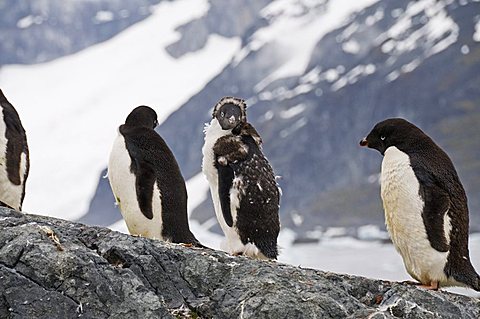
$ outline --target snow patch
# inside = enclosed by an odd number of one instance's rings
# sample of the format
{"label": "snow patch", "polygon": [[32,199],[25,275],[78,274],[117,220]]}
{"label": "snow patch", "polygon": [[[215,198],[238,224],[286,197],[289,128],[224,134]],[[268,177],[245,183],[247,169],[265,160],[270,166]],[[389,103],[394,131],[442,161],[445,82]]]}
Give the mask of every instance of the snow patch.
{"label": "snow patch", "polygon": [[98,11],[95,16],[94,18],[95,22],[99,23],[103,23],[112,21],[114,19],[114,15],[113,12],[109,11]]}
{"label": "snow patch", "polygon": [[282,117],[284,119],[288,119],[296,116],[302,113],[305,109],[306,108],[304,104],[299,104],[297,105],[292,107],[287,110],[281,111],[280,113],[280,117]]}
{"label": "snow patch", "polygon": [[360,50],[360,45],[357,41],[352,39],[342,44],[342,48],[344,52],[352,54],[357,54]]}
{"label": "snow patch", "polygon": [[475,26],[475,31],[473,36],[473,40],[477,42],[480,42],[480,18],[479,21],[478,20]]}
{"label": "snow patch", "polygon": [[339,79],[333,84],[332,84],[331,88],[334,92],[342,88],[348,84],[352,84],[357,82],[361,77],[366,76],[373,74],[376,70],[376,66],[373,64],[370,64],[366,65],[358,65],[352,69]]}
{"label": "snow patch", "polygon": [[16,26],[21,29],[25,29],[30,27],[35,24],[41,24],[44,20],[45,19],[41,16],[35,16],[29,15],[25,17],[18,20]]}

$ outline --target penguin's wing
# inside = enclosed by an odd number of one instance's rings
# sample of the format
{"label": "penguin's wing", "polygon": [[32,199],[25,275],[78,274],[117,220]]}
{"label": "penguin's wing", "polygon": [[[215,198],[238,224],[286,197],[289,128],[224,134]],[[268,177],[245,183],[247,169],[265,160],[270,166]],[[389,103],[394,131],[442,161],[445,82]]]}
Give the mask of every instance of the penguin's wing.
{"label": "penguin's wing", "polygon": [[435,182],[434,176],[425,169],[417,169],[416,171],[420,186],[420,195],[424,202],[424,206],[422,214],[422,218],[426,228],[427,236],[433,248],[441,252],[447,252],[450,248],[447,239],[448,234],[445,233],[445,216],[449,210],[451,205],[451,201],[448,192]]}
{"label": "penguin's wing", "polygon": [[153,191],[155,183],[155,175],[154,170],[151,164],[144,160],[139,159],[135,159],[132,163],[132,166],[135,161],[136,170],[135,168],[136,181],[135,184],[137,198],[139,207],[144,216],[149,219],[153,219],[153,210],[152,206],[153,198]]}
{"label": "penguin's wing", "polygon": [[150,159],[150,155],[147,150],[144,149],[141,144],[142,139],[134,134],[128,134],[128,131],[121,128],[121,133],[125,136],[127,150],[131,158],[131,170],[135,176],[135,186],[137,199],[139,207],[144,216],[149,219],[153,219],[153,206],[152,208],[153,191],[156,179],[154,165]]}
{"label": "penguin's wing", "polygon": [[233,227],[233,219],[231,211],[230,190],[233,184],[234,172],[232,168],[228,166],[217,165],[218,177],[218,190],[221,208],[224,219],[226,223],[229,227]]}

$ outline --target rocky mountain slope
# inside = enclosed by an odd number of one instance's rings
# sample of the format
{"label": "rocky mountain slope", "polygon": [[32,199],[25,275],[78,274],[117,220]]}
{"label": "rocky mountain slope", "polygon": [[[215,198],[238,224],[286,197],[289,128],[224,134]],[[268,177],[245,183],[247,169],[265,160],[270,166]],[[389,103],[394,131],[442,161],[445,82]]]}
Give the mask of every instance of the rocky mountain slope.
{"label": "rocky mountain slope", "polygon": [[160,2],[160,0],[106,0],[84,1],[65,0],[31,1],[6,0],[0,2],[0,61],[0,65],[21,63],[26,64],[43,62],[77,52],[94,44],[107,40],[133,24],[151,15],[151,6]]}
{"label": "rocky mountain slope", "polygon": [[[383,225],[378,179],[381,157],[378,153],[358,147],[358,141],[367,134],[376,122],[388,117],[404,117],[420,126],[446,150],[456,165],[470,200],[472,230],[480,231],[480,172],[480,132],[477,128],[480,118],[480,1],[361,1],[347,11],[341,1],[273,1],[258,12],[232,7],[218,13],[213,1],[208,15],[181,27],[182,37],[168,48],[172,56],[180,56],[201,46],[201,40],[192,47],[193,28],[242,38],[242,49],[226,68],[203,89],[164,122],[159,131],[172,148],[187,179],[200,172],[203,123],[209,121],[211,108],[221,96],[230,95],[248,98],[248,117],[264,138],[264,150],[281,179],[280,184],[283,190],[281,213],[283,226],[295,229],[302,236],[314,229],[321,231],[328,226],[354,227],[366,224]],[[111,199],[106,203],[103,196],[107,184],[102,183],[92,203],[88,217],[101,210],[105,215],[120,217],[111,207]],[[195,210],[192,217],[203,222],[214,216],[209,198]],[[226,31],[223,26],[223,19],[230,19],[237,12],[246,25]],[[222,22],[214,25],[211,20]]]}
{"label": "rocky mountain slope", "polygon": [[180,246],[118,233],[105,228],[93,227],[36,215],[27,215],[0,207],[0,317],[5,318],[251,318],[413,318],[478,318],[480,314],[479,300],[443,292],[425,291],[414,286],[294,267],[270,262],[255,261],[244,257],[231,257],[222,252]]}

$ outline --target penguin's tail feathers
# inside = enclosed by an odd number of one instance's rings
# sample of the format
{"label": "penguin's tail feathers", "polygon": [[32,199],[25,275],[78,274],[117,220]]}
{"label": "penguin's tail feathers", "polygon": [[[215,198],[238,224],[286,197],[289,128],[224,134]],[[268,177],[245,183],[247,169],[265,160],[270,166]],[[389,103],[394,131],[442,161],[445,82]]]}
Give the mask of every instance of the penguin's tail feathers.
{"label": "penguin's tail feathers", "polygon": [[477,291],[480,291],[480,275],[477,274],[476,286],[475,284],[473,288],[473,289]]}

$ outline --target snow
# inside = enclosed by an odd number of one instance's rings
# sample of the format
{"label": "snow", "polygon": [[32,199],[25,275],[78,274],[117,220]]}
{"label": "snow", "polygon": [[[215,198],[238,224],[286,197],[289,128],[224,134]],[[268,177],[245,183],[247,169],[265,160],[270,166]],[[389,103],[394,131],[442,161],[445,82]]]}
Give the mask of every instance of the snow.
{"label": "snow", "polygon": [[318,3],[313,4],[306,13],[299,15],[298,10],[292,8],[290,14],[285,13],[272,19],[270,16],[277,12],[275,8],[280,7],[282,3],[290,2],[286,0],[277,0],[268,5],[262,12],[267,19],[270,19],[271,24],[259,30],[253,35],[253,39],[265,43],[275,43],[282,55],[276,58],[283,60],[281,66],[256,86],[257,91],[261,90],[274,81],[280,79],[303,74],[307,66],[313,51],[316,45],[321,38],[329,32],[339,28],[347,23],[350,15],[363,9],[377,2],[379,0],[360,0],[356,1],[342,0],[330,1],[321,7],[317,8]]}
{"label": "snow", "polygon": [[473,40],[477,42],[480,42],[480,18],[475,25],[475,32],[473,36]]}
{"label": "snow", "polygon": [[355,40],[350,40],[346,42],[345,41],[342,45],[342,48],[344,52],[352,54],[356,54],[360,51],[360,47],[359,43]]}
{"label": "snow", "polygon": [[[425,56],[428,57],[444,50],[457,41],[459,33],[459,27],[449,15],[445,8],[446,2],[438,2],[434,0],[422,0],[409,3],[405,12],[398,12],[398,17],[396,23],[378,38],[377,42],[385,42],[382,46],[382,52],[397,56],[405,52],[411,51],[420,46],[425,48]],[[425,24],[418,29],[414,30],[413,20],[421,14]]]}
{"label": "snow", "polygon": [[103,23],[111,21],[114,19],[114,15],[113,12],[109,11],[98,11],[95,16],[94,18],[96,22],[101,23]]}
{"label": "snow", "polygon": [[373,25],[384,18],[384,12],[383,8],[378,8],[373,15],[371,15],[366,18],[365,23],[367,26],[371,26]]}
{"label": "snow", "polygon": [[285,138],[293,133],[299,129],[307,124],[307,119],[303,117],[298,120],[292,125],[288,128],[281,130],[279,134],[281,138]]}
{"label": "snow", "polygon": [[367,65],[358,65],[353,68],[343,76],[336,81],[331,87],[332,91],[336,91],[342,88],[348,84],[352,84],[357,82],[360,77],[370,75],[374,73],[377,67],[373,64],[369,64]]}
{"label": "snow", "polygon": [[188,211],[189,217],[193,210],[205,200],[206,200],[208,195],[209,185],[207,180],[202,172],[196,175],[187,181],[186,184],[188,196]]}
{"label": "snow", "polygon": [[25,29],[30,27],[35,24],[41,24],[43,21],[43,17],[39,16],[35,16],[29,15],[25,17],[24,17],[17,21],[17,27],[21,29]]}
{"label": "snow", "polygon": [[[282,242],[283,249],[279,257],[279,262],[285,263],[297,266],[324,270],[332,272],[363,276],[370,278],[398,281],[412,280],[405,270],[402,259],[391,244],[383,244],[379,242],[363,241],[347,237],[339,237],[341,238],[322,239],[319,243],[290,245],[286,241]],[[472,262],[478,272],[480,269],[480,234],[475,234],[470,236],[470,253]],[[446,290],[456,293],[463,294],[479,298],[480,293],[466,288],[449,288]],[[342,235],[341,228],[336,235]],[[280,236],[279,243],[283,236],[283,230]],[[287,234],[292,231],[287,230]]]}
{"label": "snow", "polygon": [[181,36],[174,29],[180,25],[204,15],[210,7],[207,0],[181,0],[173,2],[163,2],[154,8],[152,16],[134,25],[107,42],[89,48],[76,54],[43,64],[28,66],[15,65],[2,67],[0,74],[0,86],[19,113],[27,133],[31,159],[31,166],[24,205],[25,211],[69,219],[76,219],[86,212],[97,185],[100,173],[106,166],[110,150],[119,126],[134,107],[142,104],[149,105],[158,112],[159,123],[200,90],[226,66],[240,46],[240,40],[236,38],[228,39],[215,35],[210,37],[205,47],[200,51],[186,55],[177,60],[168,55],[164,48]]}
{"label": "snow", "polygon": [[298,104],[286,110],[281,111],[280,113],[280,117],[281,117],[284,119],[288,119],[296,116],[302,113],[305,109],[305,105],[303,104]]}

